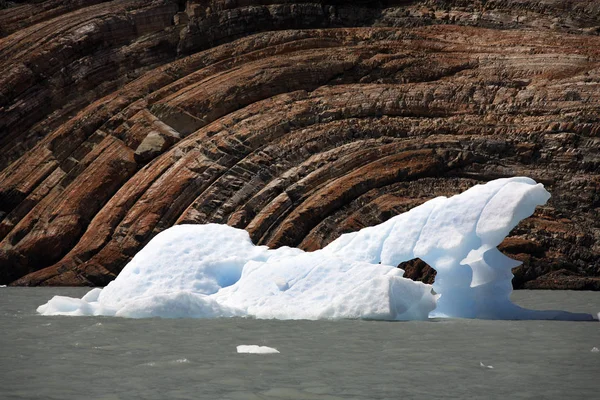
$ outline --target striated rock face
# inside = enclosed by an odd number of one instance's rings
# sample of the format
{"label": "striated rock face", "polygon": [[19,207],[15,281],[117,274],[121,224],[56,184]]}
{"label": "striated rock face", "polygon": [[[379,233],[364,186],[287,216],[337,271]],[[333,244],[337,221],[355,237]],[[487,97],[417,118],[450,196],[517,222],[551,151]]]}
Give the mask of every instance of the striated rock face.
{"label": "striated rock face", "polygon": [[[455,194],[475,184],[503,176],[526,175],[544,183],[553,196],[549,203],[516,228],[500,249],[523,262],[515,271],[516,287],[597,289],[600,272],[600,11],[599,2],[525,1],[447,2],[419,1],[340,1],[300,2],[280,0],[114,1],[33,1],[0,9],[0,284],[31,285],[106,285],[152,236],[174,224],[216,222],[246,229],[257,244],[298,246],[309,251],[320,248],[345,232],[376,224],[434,197]],[[421,260],[403,266],[414,279],[432,280],[433,275]]]}

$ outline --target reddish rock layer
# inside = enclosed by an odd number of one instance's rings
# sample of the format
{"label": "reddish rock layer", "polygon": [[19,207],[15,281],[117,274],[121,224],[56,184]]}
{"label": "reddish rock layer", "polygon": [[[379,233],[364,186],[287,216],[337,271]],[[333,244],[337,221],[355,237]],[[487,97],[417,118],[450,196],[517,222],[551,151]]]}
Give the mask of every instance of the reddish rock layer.
{"label": "reddish rock layer", "polygon": [[[0,108],[0,284],[35,285],[103,285],[113,279],[132,256],[157,233],[177,223],[221,222],[248,230],[255,242],[272,246],[291,245],[314,251],[346,232],[380,222],[436,196],[456,194],[477,183],[504,176],[526,175],[545,183],[553,196],[548,204],[518,226],[501,248],[525,263],[515,271],[517,287],[597,288],[595,277],[600,276],[600,151],[600,37],[595,34],[600,7],[592,1],[566,7],[562,2],[445,2],[443,8],[434,8],[435,2],[342,2],[296,3],[292,1],[142,1],[82,2],[52,1],[42,3],[43,12],[33,14],[29,4],[1,10]],[[428,267],[417,260],[405,266],[411,278],[433,279]]]}

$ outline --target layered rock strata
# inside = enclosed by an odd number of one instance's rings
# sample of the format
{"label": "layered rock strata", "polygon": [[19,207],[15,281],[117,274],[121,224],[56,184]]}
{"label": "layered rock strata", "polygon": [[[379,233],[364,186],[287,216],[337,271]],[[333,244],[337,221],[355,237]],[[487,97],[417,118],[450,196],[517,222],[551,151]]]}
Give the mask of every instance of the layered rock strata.
{"label": "layered rock strata", "polygon": [[[595,2],[482,2],[407,2],[179,1],[107,1],[83,2],[55,0],[0,9],[0,186],[0,284],[31,285],[106,285],[145,243],[172,224],[218,222],[246,229],[257,244],[298,246],[307,250],[319,249],[341,234],[378,223],[438,195],[453,195],[477,183],[504,176],[525,175],[544,183],[554,197],[532,217],[522,222],[500,248],[524,263],[514,271],[516,287],[598,289],[600,272],[600,68],[599,5]],[[406,268],[412,278],[432,280],[432,273],[417,259]]]}

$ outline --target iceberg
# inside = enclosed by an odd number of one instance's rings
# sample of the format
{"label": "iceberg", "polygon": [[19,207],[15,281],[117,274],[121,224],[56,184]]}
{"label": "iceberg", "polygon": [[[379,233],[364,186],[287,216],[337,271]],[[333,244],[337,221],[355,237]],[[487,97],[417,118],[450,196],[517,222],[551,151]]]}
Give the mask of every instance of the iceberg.
{"label": "iceberg", "polygon": [[248,345],[239,345],[236,347],[237,353],[256,354],[276,354],[280,353],[276,348],[266,347],[268,346]]}
{"label": "iceberg", "polygon": [[[100,315],[139,318],[153,317],[176,318],[209,318],[238,316],[271,319],[329,319],[426,320],[431,317],[452,318],[593,320],[592,315],[553,311],[537,311],[524,309],[510,302],[512,269],[520,263],[502,254],[497,247],[519,221],[531,215],[537,206],[545,204],[550,196],[543,186],[527,177],[496,179],[449,198],[438,197],[381,224],[341,236],[323,249],[312,252],[286,247],[275,249],[254,245],[246,231],[219,224],[174,226],[158,234],[126,265],[117,278],[103,289],[96,288],[80,299],[56,296],[36,310],[42,315]],[[403,278],[404,271],[396,267],[399,263],[420,257],[438,272],[433,286]]]}

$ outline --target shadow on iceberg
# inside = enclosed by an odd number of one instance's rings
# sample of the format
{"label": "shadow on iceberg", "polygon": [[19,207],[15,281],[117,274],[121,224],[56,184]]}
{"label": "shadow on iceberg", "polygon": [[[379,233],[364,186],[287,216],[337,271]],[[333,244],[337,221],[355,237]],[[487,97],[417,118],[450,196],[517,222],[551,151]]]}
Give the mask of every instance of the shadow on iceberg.
{"label": "shadow on iceberg", "polygon": [[[501,253],[496,248],[520,220],[531,215],[537,206],[546,203],[550,196],[543,186],[528,178],[497,179],[483,185],[477,185],[463,193],[449,198],[438,197],[381,224],[343,235],[321,250],[310,253],[287,247],[276,249],[253,245],[246,231],[218,224],[175,226],[159,234],[131,260],[115,280],[103,289],[94,289],[80,300],[57,296],[37,309],[43,315],[106,315],[136,318],[153,317],[178,318],[182,317],[205,318],[240,316],[285,319],[327,319],[350,318],[385,320],[425,320],[431,317],[503,319],[592,320],[592,315],[553,311],[534,311],[521,308],[510,301],[512,268],[520,264]],[[397,264],[419,257],[438,272],[433,286],[406,279]]]}

